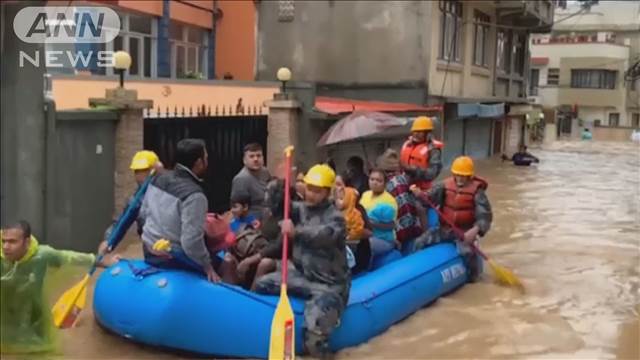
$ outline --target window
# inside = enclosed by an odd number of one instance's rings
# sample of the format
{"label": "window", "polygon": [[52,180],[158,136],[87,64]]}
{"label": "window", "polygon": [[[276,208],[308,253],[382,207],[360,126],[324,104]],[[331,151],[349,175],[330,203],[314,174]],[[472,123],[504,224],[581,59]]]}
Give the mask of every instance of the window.
{"label": "window", "polygon": [[[156,77],[155,73],[156,53],[155,49],[157,45],[156,31],[156,21],[154,17],[134,14],[119,13],[121,20],[121,29],[117,37],[111,42],[107,44],[107,50],[112,51],[124,50],[130,54],[132,62],[128,72],[130,76],[151,77]],[[113,68],[107,68],[107,75],[113,75]]]}
{"label": "window", "polygon": [[583,88],[606,89],[614,89],[617,75],[617,71],[605,70],[593,70],[589,69],[581,70],[575,70],[571,69],[571,88]]}
{"label": "window", "polygon": [[531,69],[530,73],[529,86],[529,94],[533,96],[537,96],[538,94],[539,78],[539,69]]}
{"label": "window", "polygon": [[462,56],[462,2],[449,0],[448,1],[440,0],[439,4],[440,12],[440,39],[439,58],[443,60],[458,62],[461,62]]}
{"label": "window", "polygon": [[559,69],[557,68],[550,68],[548,69],[547,80],[547,85],[550,86],[557,86],[559,83]]}
{"label": "window", "polygon": [[489,59],[489,34],[491,18],[483,13],[476,10],[474,16],[474,61],[474,65],[488,67]]}
{"label": "window", "polygon": [[206,36],[206,31],[202,29],[186,25],[175,23],[170,23],[170,32],[172,59],[172,77],[183,78],[205,78],[206,46],[205,42]]}
{"label": "window", "polygon": [[640,113],[633,113],[632,116],[631,126],[636,129],[639,129],[640,127]]}
{"label": "window", "polygon": [[609,126],[612,127],[617,127],[619,126],[620,114],[618,113],[610,113],[609,116]]}
{"label": "window", "polygon": [[[102,28],[107,32],[119,32],[114,40],[108,43],[91,43],[59,44],[49,43],[45,45],[47,50],[61,50],[76,55],[79,61],[64,61],[63,67],[53,68],[51,72],[74,74],[80,72],[89,72],[95,75],[114,75],[114,69],[106,64],[101,59],[99,52],[113,52],[121,50],[127,51],[132,56],[132,64],[128,72],[132,76],[142,76],[149,77],[153,76],[152,66],[155,62],[155,52],[152,48],[156,44],[155,33],[155,17],[123,13],[118,13],[120,21],[120,29],[113,29],[108,27]],[[83,61],[84,57],[89,61]]]}
{"label": "window", "polygon": [[509,73],[510,69],[511,53],[511,34],[508,30],[500,29],[497,34],[497,69],[504,73]]}

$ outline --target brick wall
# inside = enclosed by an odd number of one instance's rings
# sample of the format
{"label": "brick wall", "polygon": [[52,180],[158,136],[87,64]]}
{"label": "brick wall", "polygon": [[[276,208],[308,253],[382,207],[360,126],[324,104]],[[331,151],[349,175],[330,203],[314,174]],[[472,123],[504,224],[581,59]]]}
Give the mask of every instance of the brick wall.
{"label": "brick wall", "polygon": [[130,162],[135,153],[143,149],[143,114],[141,109],[123,110],[116,128],[115,147],[114,199],[114,216],[118,215],[126,205],[129,198],[134,192],[136,188],[136,184],[132,172],[129,168]]}

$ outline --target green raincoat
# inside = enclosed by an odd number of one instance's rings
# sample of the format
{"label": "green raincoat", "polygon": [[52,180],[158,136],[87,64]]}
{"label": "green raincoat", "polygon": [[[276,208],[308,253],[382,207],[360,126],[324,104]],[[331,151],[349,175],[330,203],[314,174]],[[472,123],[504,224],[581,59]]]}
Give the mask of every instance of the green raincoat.
{"label": "green raincoat", "polygon": [[71,284],[72,275],[82,275],[95,261],[95,255],[62,250],[58,250],[46,245],[39,245],[37,240],[32,235],[28,251],[23,258],[15,262],[6,260],[0,249],[1,271],[0,304],[0,353],[7,354],[44,353],[57,352],[59,348],[51,313],[51,295],[58,294]]}

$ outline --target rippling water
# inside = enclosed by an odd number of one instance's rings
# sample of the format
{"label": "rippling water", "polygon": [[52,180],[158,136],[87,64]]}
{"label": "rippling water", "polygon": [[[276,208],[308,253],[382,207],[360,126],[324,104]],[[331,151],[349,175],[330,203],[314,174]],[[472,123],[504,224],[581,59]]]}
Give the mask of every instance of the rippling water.
{"label": "rippling water", "polygon": [[[339,358],[434,359],[477,359],[520,358],[553,359],[565,358],[580,359],[639,358],[640,266],[640,147],[630,143],[558,142],[547,148],[532,151],[542,160],[538,166],[520,168],[496,160],[480,161],[478,173],[489,180],[489,195],[494,211],[494,226],[481,245],[497,262],[514,270],[526,284],[526,295],[493,284],[489,272],[480,283],[469,285],[417,313],[366,344],[340,352]],[[78,327],[65,333],[65,358],[147,358],[176,359],[180,356],[142,347],[107,334],[96,326],[89,308]],[[138,246],[130,246],[125,254],[138,255]]]}

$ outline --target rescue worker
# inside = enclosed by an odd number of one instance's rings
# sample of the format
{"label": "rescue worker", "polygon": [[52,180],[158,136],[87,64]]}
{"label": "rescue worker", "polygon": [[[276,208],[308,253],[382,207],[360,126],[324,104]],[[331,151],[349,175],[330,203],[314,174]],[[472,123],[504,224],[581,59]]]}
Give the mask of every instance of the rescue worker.
{"label": "rescue worker", "polygon": [[431,183],[440,173],[442,169],[441,154],[443,143],[433,139],[432,134],[434,127],[432,119],[426,116],[420,116],[414,120],[411,130],[412,133],[408,140],[403,144],[400,155],[400,161],[402,168],[414,178],[415,184],[423,190],[428,190]]}
{"label": "rescue worker", "polygon": [[[55,353],[60,350],[49,305],[50,296],[58,292],[69,283],[68,274],[84,275],[96,260],[95,255],[64,250],[58,250],[46,245],[41,245],[31,233],[31,228],[28,222],[20,221],[3,229],[0,233],[0,240],[2,247],[0,251],[1,274],[0,291],[0,354],[30,354],[29,358],[35,357],[35,353]],[[104,257],[99,266],[103,267],[112,265],[120,259],[117,255]]]}
{"label": "rescue worker", "polygon": [[463,239],[459,239],[458,250],[463,256],[469,272],[469,277],[472,282],[477,278],[481,269],[478,257],[470,248],[470,244],[474,244],[479,236],[485,236],[490,228],[492,220],[492,212],[489,200],[485,192],[488,186],[487,182],[482,178],[475,176],[473,160],[465,155],[454,160],[451,170],[453,176],[434,186],[426,192],[416,187],[412,187],[412,192],[426,205],[433,204],[441,209],[445,219],[441,219],[439,229],[430,229],[415,240],[415,251],[442,241],[454,241],[456,236],[449,223],[453,224],[464,233]]}
{"label": "rescue worker", "polygon": [[[147,150],[143,150],[137,152],[132,159],[130,166],[130,168],[133,172],[135,180],[137,184],[136,192],[150,174],[153,169],[158,173],[164,169],[163,165],[160,161],[158,156],[155,152]],[[139,215],[140,206],[136,210],[137,214],[136,216],[137,232],[141,236],[144,223],[144,220]],[[113,228],[117,221],[117,219],[113,219],[112,223],[105,232],[104,239],[107,240]],[[100,253],[103,253],[107,250],[101,248]],[[127,203],[129,204],[133,198],[133,194]],[[126,210],[126,205],[123,211]]]}
{"label": "rescue worker", "polygon": [[[330,355],[328,338],[338,324],[348,299],[351,277],[347,262],[345,241],[346,235],[344,217],[330,200],[331,189],[334,185],[335,173],[328,165],[314,165],[304,177],[306,187],[304,203],[292,203],[292,218],[296,220],[296,224],[291,220],[283,220],[281,227],[282,233],[288,235],[292,242],[292,257],[289,264],[279,264],[279,270],[283,266],[289,266],[288,289],[290,294],[307,300],[304,313],[305,321],[305,348],[313,357],[325,357]],[[277,271],[266,275],[257,280],[255,291],[266,294],[279,294],[281,285],[281,272]]]}

